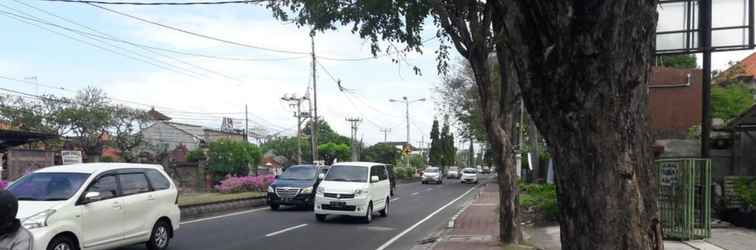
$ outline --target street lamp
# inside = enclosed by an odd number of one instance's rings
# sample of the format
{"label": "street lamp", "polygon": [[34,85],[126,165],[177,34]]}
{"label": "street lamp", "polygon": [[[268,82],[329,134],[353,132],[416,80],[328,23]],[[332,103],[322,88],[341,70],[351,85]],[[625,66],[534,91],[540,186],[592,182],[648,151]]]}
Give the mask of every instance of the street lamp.
{"label": "street lamp", "polygon": [[[405,104],[406,116],[406,144],[410,145],[410,123],[409,108],[409,104],[417,102],[423,102],[427,100],[425,98],[421,98],[413,100],[409,100],[405,95],[401,100],[391,99],[388,100],[391,102],[400,102]],[[407,156],[405,160],[407,166],[409,166],[409,159]]]}

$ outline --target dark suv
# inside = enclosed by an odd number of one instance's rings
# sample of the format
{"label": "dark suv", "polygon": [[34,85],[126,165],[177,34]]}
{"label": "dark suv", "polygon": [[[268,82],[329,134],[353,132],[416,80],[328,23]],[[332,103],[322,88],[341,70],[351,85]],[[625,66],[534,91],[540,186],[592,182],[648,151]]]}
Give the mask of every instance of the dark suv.
{"label": "dark suv", "polygon": [[295,165],[287,168],[281,175],[277,176],[275,181],[269,186],[267,194],[267,201],[272,210],[277,210],[282,205],[293,205],[303,207],[312,207],[314,203],[314,198],[315,192],[320,181],[319,174],[325,171],[324,167],[313,165]]}

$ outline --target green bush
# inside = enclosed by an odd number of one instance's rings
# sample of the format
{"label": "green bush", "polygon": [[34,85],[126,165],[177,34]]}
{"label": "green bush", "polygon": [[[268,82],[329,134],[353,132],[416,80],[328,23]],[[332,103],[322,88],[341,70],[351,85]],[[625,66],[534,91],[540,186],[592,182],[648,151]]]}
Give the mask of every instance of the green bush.
{"label": "green bush", "polygon": [[415,172],[415,169],[413,168],[402,167],[398,167],[394,170],[397,177],[397,178],[404,179],[408,179],[413,177]]}
{"label": "green bush", "polygon": [[745,202],[749,206],[756,209],[756,179],[752,179],[741,177],[736,181],[735,191],[739,198]]}
{"label": "green bush", "polygon": [[557,204],[556,186],[552,184],[529,184],[519,183],[521,192],[520,199],[520,205],[528,207],[532,207],[542,211],[546,219],[551,220],[557,220],[559,212]]}
{"label": "green bush", "polygon": [[197,148],[197,149],[188,152],[186,159],[189,162],[198,162],[206,160],[206,158],[205,154],[201,149]]}
{"label": "green bush", "polygon": [[102,157],[101,157],[100,161],[103,162],[116,162],[116,160],[111,156],[104,156]]}

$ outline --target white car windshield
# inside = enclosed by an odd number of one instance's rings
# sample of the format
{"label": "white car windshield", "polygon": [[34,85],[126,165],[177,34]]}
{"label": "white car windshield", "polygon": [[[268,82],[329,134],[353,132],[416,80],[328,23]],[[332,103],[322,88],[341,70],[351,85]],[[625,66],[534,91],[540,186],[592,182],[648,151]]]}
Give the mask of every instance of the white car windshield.
{"label": "white car windshield", "polygon": [[476,170],[472,169],[465,169],[464,168],[463,173],[468,174],[475,174],[476,172]]}
{"label": "white car windshield", "polygon": [[429,168],[423,171],[426,173],[435,173],[439,172],[439,169],[435,168]]}
{"label": "white car windshield", "polygon": [[23,177],[7,189],[16,196],[18,200],[35,201],[56,201],[67,200],[76,193],[79,188],[88,178],[90,174],[80,173],[36,173]]}
{"label": "white car windshield", "polygon": [[368,167],[348,166],[342,166],[334,166],[330,168],[327,175],[325,179],[327,181],[332,181],[355,182],[367,182],[368,171]]}

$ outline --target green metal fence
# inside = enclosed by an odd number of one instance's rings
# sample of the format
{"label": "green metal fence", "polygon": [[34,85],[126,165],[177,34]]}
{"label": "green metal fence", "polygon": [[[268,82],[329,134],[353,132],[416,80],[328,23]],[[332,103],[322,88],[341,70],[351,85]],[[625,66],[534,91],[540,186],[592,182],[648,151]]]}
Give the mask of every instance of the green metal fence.
{"label": "green metal fence", "polygon": [[711,167],[709,159],[665,159],[656,161],[659,174],[659,189],[658,202],[664,235],[666,239],[688,240],[709,238],[711,233]]}

